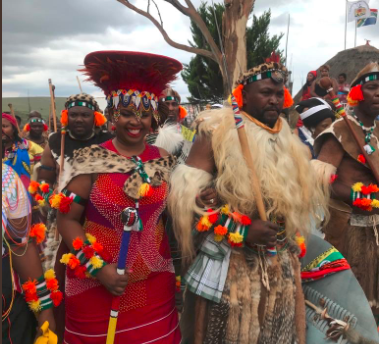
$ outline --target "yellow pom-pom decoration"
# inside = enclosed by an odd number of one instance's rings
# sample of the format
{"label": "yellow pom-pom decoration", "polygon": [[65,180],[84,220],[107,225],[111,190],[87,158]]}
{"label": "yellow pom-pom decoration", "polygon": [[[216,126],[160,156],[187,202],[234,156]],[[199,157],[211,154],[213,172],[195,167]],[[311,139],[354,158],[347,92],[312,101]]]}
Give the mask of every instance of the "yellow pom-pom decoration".
{"label": "yellow pom-pom decoration", "polygon": [[243,242],[243,237],[240,233],[236,232],[234,233],[230,233],[229,236],[229,240],[234,243],[237,244],[239,244]]}
{"label": "yellow pom-pom decoration", "polygon": [[352,187],[352,190],[355,192],[361,192],[361,191],[363,184],[364,183],[359,182],[355,183]]}
{"label": "yellow pom-pom decoration", "polygon": [[208,231],[212,224],[209,220],[208,216],[202,216],[196,226],[197,230],[201,232],[206,231]]}
{"label": "yellow pom-pom decoration", "polygon": [[88,233],[86,233],[86,236],[88,240],[90,243],[91,244],[97,243],[96,242],[96,238],[92,235]]}
{"label": "yellow pom-pom decoration", "polygon": [[374,199],[373,201],[372,199],[371,206],[374,208],[379,208],[379,200],[378,199]]}
{"label": "yellow pom-pom decoration", "polygon": [[72,255],[71,253],[66,253],[68,254],[63,254],[61,260],[60,258],[60,262],[66,265],[67,265]]}
{"label": "yellow pom-pom decoration", "polygon": [[214,240],[217,242],[221,242],[223,240],[224,236],[222,235],[215,234],[214,236]]}
{"label": "yellow pom-pom decoration", "polygon": [[54,270],[52,269],[50,269],[46,271],[44,275],[45,279],[49,280],[50,279],[54,279],[56,277],[55,274]]}
{"label": "yellow pom-pom decoration", "polygon": [[152,195],[153,191],[153,190],[150,184],[146,183],[143,183],[140,188],[139,192],[141,197],[148,197]]}
{"label": "yellow pom-pom decoration", "polygon": [[96,256],[92,256],[94,257],[90,258],[90,263],[91,263],[93,267],[97,269],[102,267],[103,265],[103,261]]}
{"label": "yellow pom-pom decoration", "polygon": [[39,200],[37,201],[39,206],[42,207],[43,207],[47,204],[46,203],[45,199],[41,199],[43,200]]}
{"label": "yellow pom-pom decoration", "polygon": [[63,197],[63,194],[61,193],[57,194],[52,195],[49,201],[50,202],[50,206],[55,209],[59,209],[60,204]]}
{"label": "yellow pom-pom decoration", "polygon": [[33,301],[29,302],[29,306],[32,311],[35,312],[39,312],[41,309],[40,300],[36,300],[38,301]]}
{"label": "yellow pom-pom decoration", "polygon": [[229,208],[229,207],[230,206],[226,205],[222,207],[220,212],[222,213],[220,214],[228,215],[230,211]]}

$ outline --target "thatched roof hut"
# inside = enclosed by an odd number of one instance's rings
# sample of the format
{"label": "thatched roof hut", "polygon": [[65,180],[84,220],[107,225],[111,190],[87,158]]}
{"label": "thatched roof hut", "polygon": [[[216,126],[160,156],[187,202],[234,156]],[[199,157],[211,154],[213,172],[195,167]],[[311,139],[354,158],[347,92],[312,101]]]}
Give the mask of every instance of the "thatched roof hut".
{"label": "thatched roof hut", "polygon": [[[379,49],[376,48],[368,44],[341,51],[335,55],[335,56],[324,63],[322,65],[326,64],[330,66],[330,76],[337,78],[340,73],[345,73],[347,76],[347,82],[350,83],[362,68],[366,66],[369,62],[379,61]],[[302,90],[301,88],[294,98],[294,103],[296,104],[300,101]],[[296,111],[291,111],[291,123],[293,126],[293,122],[298,119],[292,117],[298,117]],[[322,66],[320,65],[318,68]]]}

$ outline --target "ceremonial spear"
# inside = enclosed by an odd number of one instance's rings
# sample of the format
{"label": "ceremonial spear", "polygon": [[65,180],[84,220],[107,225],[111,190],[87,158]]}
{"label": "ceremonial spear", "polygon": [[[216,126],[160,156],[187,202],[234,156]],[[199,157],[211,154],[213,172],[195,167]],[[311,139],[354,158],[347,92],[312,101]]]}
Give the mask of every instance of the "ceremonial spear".
{"label": "ceremonial spear", "polygon": [[[125,274],[125,270],[127,257],[130,238],[130,233],[133,228],[139,224],[139,219],[137,211],[135,208],[128,207],[123,210],[121,214],[121,219],[124,225],[118,261],[117,266],[117,273],[121,275]],[[114,342],[117,323],[120,301],[121,296],[113,296],[112,301],[110,316],[107,335],[106,344],[113,344]]]}
{"label": "ceremonial spear", "polygon": [[331,98],[334,105],[335,105],[337,113],[343,118],[353,137],[361,151],[366,160],[366,161],[370,168],[378,184],[379,184],[379,173],[376,166],[375,166],[370,157],[362,145],[357,134],[353,128],[351,123],[348,118],[346,112],[344,108],[340,102],[338,97],[336,95],[332,86],[332,82],[329,77],[323,77],[320,81],[321,87],[325,89]]}

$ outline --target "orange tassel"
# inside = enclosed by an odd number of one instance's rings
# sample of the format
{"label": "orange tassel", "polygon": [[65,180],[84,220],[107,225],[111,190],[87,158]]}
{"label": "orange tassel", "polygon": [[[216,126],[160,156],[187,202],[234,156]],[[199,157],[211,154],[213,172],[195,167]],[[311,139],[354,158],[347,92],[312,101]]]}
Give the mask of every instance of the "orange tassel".
{"label": "orange tassel", "polygon": [[358,105],[359,101],[363,101],[364,99],[363,93],[362,90],[362,85],[357,85],[353,87],[352,87],[347,97],[348,104],[351,106],[355,106]]}
{"label": "orange tassel", "polygon": [[79,237],[78,237],[74,239],[72,245],[73,243],[73,248],[77,251],[81,249],[83,245],[83,240]]}
{"label": "orange tassel", "polygon": [[284,109],[289,108],[294,104],[294,103],[293,99],[288,89],[284,86],[284,102],[283,107]]}
{"label": "orange tassel", "polygon": [[39,187],[39,183],[35,181],[31,181],[28,188],[29,193],[33,195],[34,194],[38,191]]}
{"label": "orange tassel", "polygon": [[26,124],[25,125],[23,129],[23,131],[29,132],[30,130],[30,124],[28,123]]}
{"label": "orange tassel", "polygon": [[94,114],[94,123],[96,127],[100,127],[104,125],[107,121],[106,117],[101,113],[97,111],[95,111]]}
{"label": "orange tassel", "polygon": [[67,127],[68,125],[68,110],[62,110],[61,113],[61,117],[60,122],[61,120],[62,127]]}
{"label": "orange tassel", "polygon": [[46,227],[43,223],[39,223],[35,224],[31,227],[30,236],[31,237],[35,238],[37,244],[39,244],[44,241],[45,237]]}
{"label": "orange tassel", "polygon": [[185,118],[188,114],[186,109],[184,107],[180,106],[179,107],[179,117],[181,120]]}
{"label": "orange tassel", "polygon": [[242,84],[240,84],[234,89],[232,93],[236,100],[238,105],[240,108],[243,107],[243,100],[242,91],[244,87]]}

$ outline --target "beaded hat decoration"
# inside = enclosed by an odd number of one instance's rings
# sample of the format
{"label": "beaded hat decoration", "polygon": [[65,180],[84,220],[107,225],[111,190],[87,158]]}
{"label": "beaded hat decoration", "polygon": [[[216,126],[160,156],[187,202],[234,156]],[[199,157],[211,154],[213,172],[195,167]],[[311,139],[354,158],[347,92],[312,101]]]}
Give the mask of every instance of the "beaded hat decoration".
{"label": "beaded hat decoration", "polygon": [[43,119],[38,117],[33,117],[29,119],[28,123],[24,126],[23,131],[29,132],[31,128],[30,125],[30,124],[35,123],[39,123],[43,124],[43,130],[44,132],[48,130],[48,126],[47,125]]}
{"label": "beaded hat decoration", "polygon": [[[277,84],[281,83],[285,84],[288,74],[286,67],[281,64],[280,60],[280,56],[274,52],[272,52],[271,56],[265,60],[263,64],[257,66],[250,69],[246,72],[242,74],[238,81],[236,83],[236,87],[232,92],[237,102],[239,107],[243,106],[242,90],[246,85],[266,79],[270,79]],[[287,88],[284,86],[284,103],[283,108],[290,108],[293,104],[293,100],[291,95]]]}
{"label": "beaded hat decoration", "polygon": [[86,107],[94,111],[94,122],[95,126],[99,127],[105,124],[107,120],[104,115],[100,111],[100,109],[98,104],[93,96],[83,93],[72,95],[68,97],[65,103],[65,109],[61,113],[61,123],[63,128],[66,128],[68,124],[68,111],[73,107],[78,106],[82,107]]}
{"label": "beaded hat decoration", "polygon": [[158,119],[158,101],[159,97],[168,84],[176,79],[176,74],[182,70],[182,64],[177,60],[167,57],[159,55],[138,52],[120,51],[99,51],[88,54],[85,58],[84,63],[85,67],[81,71],[88,76],[88,80],[94,82],[94,84],[103,90],[107,101],[107,107],[113,109],[116,117],[120,110],[120,106],[132,108],[137,115],[141,115],[143,112],[152,111],[157,121]]}
{"label": "beaded hat decoration", "polygon": [[[163,94],[161,98],[160,96],[160,101],[166,102],[167,101],[174,101],[180,104],[181,100],[181,98],[177,91],[174,90],[170,87],[163,91]],[[182,120],[188,115],[188,113],[186,109],[183,106],[179,105],[179,119]]]}
{"label": "beaded hat decoration", "polygon": [[347,97],[348,104],[351,106],[357,106],[359,102],[365,100],[361,89],[364,84],[371,81],[379,80],[379,66],[378,62],[372,62],[365,66],[358,74],[352,82],[350,91]]}

